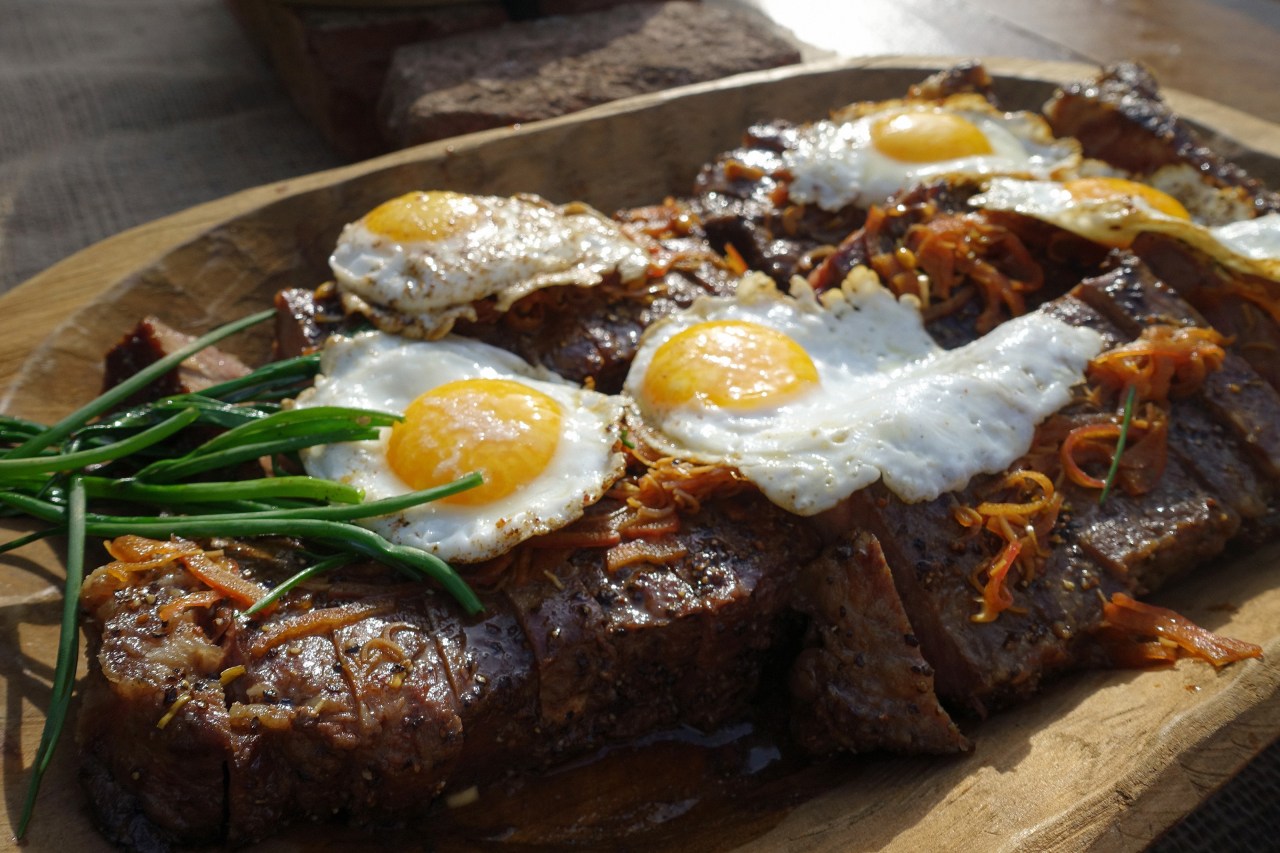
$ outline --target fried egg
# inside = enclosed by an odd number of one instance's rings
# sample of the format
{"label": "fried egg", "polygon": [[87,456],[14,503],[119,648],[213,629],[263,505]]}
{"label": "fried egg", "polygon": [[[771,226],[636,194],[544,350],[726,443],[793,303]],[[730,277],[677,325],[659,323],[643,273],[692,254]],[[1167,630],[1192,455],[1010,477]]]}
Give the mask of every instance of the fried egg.
{"label": "fried egg", "polygon": [[1141,175],[1121,175],[1150,186],[1178,200],[1188,212],[1194,221],[1203,225],[1220,225],[1255,217],[1257,214],[1253,198],[1245,186],[1222,186],[1191,163],[1171,163],[1162,166],[1153,172]]}
{"label": "fried egg", "polygon": [[383,431],[377,440],[324,445],[303,452],[303,464],[310,475],[344,482],[363,490],[368,501],[448,483],[475,470],[483,474],[483,485],[445,499],[362,522],[391,541],[433,553],[443,559],[467,563],[498,556],[525,539],[556,530],[579,518],[623,472],[624,458],[618,448],[621,399],[573,386],[505,351],[454,335],[431,341],[408,340],[372,331],[329,340],[321,354],[321,370],[314,387],[301,394],[295,404],[300,407],[335,405],[375,409],[404,415],[403,421]]}
{"label": "fried egg", "polygon": [[646,331],[624,387],[632,400],[626,421],[639,437],[662,453],[692,461],[733,465],[773,503],[802,516],[831,508],[852,493],[880,479],[904,501],[923,501],[964,486],[975,473],[1002,471],[1029,448],[1036,423],[1066,404],[1089,359],[1101,351],[1102,339],[1092,330],[1072,327],[1044,314],[1030,314],[1007,322],[982,339],[960,349],[944,351],[928,336],[915,303],[895,299],[870,271],[860,267],[839,290],[817,297],[800,281],[793,283],[794,296],[781,295],[768,277],[753,274],[743,280],[735,297],[701,297],[687,311],[664,318]]}
{"label": "fried egg", "polygon": [[1097,243],[1125,249],[1142,233],[1162,233],[1201,251],[1227,267],[1243,273],[1280,280],[1280,215],[1276,214],[1211,227],[1197,223],[1180,201],[1149,185],[1119,178],[1093,177],[1061,182],[993,178],[984,192],[970,199],[970,204],[984,209],[1006,211],[1041,220]]}
{"label": "fried egg", "polygon": [[834,211],[853,204],[863,207],[884,202],[889,196],[918,183],[953,175],[975,176],[1013,175],[1031,178],[1061,177],[1077,167],[1082,159],[1077,141],[1055,138],[1045,119],[1029,112],[1003,113],[977,95],[956,95],[938,102],[892,101],[851,105],[829,119],[799,128],[797,144],[782,155],[790,176],[789,199]]}
{"label": "fried egg", "polygon": [[366,315],[382,330],[427,339],[447,334],[456,318],[476,319],[475,301],[491,298],[500,313],[535,290],[557,285],[594,286],[613,273],[628,281],[643,276],[650,260],[646,249],[624,234],[614,222],[584,204],[557,207],[535,196],[491,197],[440,191],[408,193],[385,202],[343,229],[329,263],[348,310]]}

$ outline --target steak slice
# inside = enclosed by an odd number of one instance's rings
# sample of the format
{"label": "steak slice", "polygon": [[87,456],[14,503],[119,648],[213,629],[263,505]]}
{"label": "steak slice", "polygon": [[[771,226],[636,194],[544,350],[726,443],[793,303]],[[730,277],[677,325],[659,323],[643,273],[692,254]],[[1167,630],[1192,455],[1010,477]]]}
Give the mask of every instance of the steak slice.
{"label": "steak slice", "polygon": [[[1239,472],[1231,486],[1224,483],[1221,499],[1255,509],[1241,511],[1247,518],[1259,518],[1257,509],[1266,504],[1280,477],[1280,395],[1234,347],[1229,350],[1221,368],[1208,374],[1201,388],[1188,400],[1174,400],[1172,423],[1194,424],[1208,416],[1223,437],[1220,442],[1230,446],[1226,457],[1214,457],[1192,449],[1185,457],[1209,479],[1235,471]],[[1130,257],[1106,275],[1084,281],[1072,294],[1098,309],[1133,338],[1146,324],[1163,323],[1178,326],[1209,326],[1205,318],[1176,291],[1154,276],[1146,265]]]}
{"label": "steak slice", "polygon": [[[246,623],[228,604],[189,597],[209,593],[177,556],[152,566],[128,560],[98,569],[87,581],[82,599],[92,667],[78,733],[94,808],[108,835],[120,842],[144,837],[158,843],[243,843],[265,837],[291,821],[338,819],[358,825],[421,817],[441,791],[564,760],[620,739],[684,724],[715,725],[745,710],[764,666],[796,621],[789,605],[794,576],[819,551],[818,539],[806,524],[753,495],[706,504],[676,537],[680,547],[672,559],[609,572],[601,549],[581,549],[567,556],[529,548],[501,587],[482,594],[486,613],[471,619],[425,584],[402,583],[378,566],[359,566],[295,588],[270,615]],[[282,563],[236,561],[243,573],[260,581],[283,580],[300,559],[294,551]],[[151,543],[143,551],[176,548],[219,556],[188,543]]]}
{"label": "steak slice", "polygon": [[785,288],[793,275],[805,275],[813,262],[811,254],[823,246],[835,244],[863,223],[865,211],[854,208],[829,213],[815,206],[789,204],[786,197],[786,175],[783,152],[797,145],[797,129],[788,122],[777,121],[748,128],[740,147],[721,154],[703,166],[695,180],[691,205],[701,220],[710,243],[720,251],[737,250],[749,268],[766,273]]}
{"label": "steak slice", "polygon": [[920,652],[920,644],[906,615],[878,540],[863,532],[852,539],[832,545],[801,574],[796,606],[812,616],[808,641],[791,668],[790,683],[793,702],[792,731],[798,742],[811,752],[889,750],[911,753],[951,753],[972,748],[940,704],[934,689],[934,672]]}
{"label": "steak slice", "polygon": [[569,286],[544,289],[522,300],[502,315],[481,313],[478,322],[459,321],[454,331],[513,352],[530,362],[549,369],[576,383],[592,382],[597,390],[611,394],[620,390],[644,329],[658,319],[688,305],[699,295],[726,295],[732,293],[736,279],[699,239],[686,237],[676,248],[691,263],[629,285],[603,285],[587,288]]}
{"label": "steak slice", "polygon": [[[983,714],[1033,694],[1047,677],[1104,661],[1091,635],[1103,624],[1102,602],[1116,592],[1146,593],[1222,551],[1240,529],[1242,516],[1235,506],[1266,500],[1268,490],[1243,448],[1220,435],[1212,445],[1179,444],[1199,435],[1192,429],[1171,433],[1163,473],[1145,494],[1129,494],[1118,488],[1100,505],[1097,492],[1062,479],[1056,452],[1071,429],[1093,423],[1114,422],[1115,415],[1083,398],[1041,425],[1030,455],[1010,468],[1040,470],[1056,483],[1064,503],[1047,536],[1048,552],[1031,577],[1018,577],[1012,585],[1016,605],[990,621],[977,621],[978,580],[995,556],[995,545],[967,532],[958,521],[962,507],[976,507],[997,489],[1005,475],[977,476],[966,489],[925,503],[905,504],[879,484],[853,497],[848,510],[853,524],[879,538],[904,608],[936,677],[937,691],[949,708]],[[1112,346],[1127,340],[1150,319],[1136,305],[1098,299],[1095,290],[1121,286],[1139,273],[1133,268],[1087,284],[1039,309],[1065,321],[1097,329]],[[1265,489],[1240,502],[1221,490],[1246,483]],[[1199,469],[1217,467],[1238,472],[1238,478],[1200,476]],[[1107,317],[1094,304],[1110,306]],[[1037,448],[1043,445],[1054,451],[1045,456]],[[1217,448],[1220,458],[1205,455]]]}
{"label": "steak slice", "polygon": [[1061,88],[1043,108],[1055,135],[1079,138],[1086,157],[1101,159],[1114,166],[1145,176],[1167,165],[1189,165],[1206,180],[1220,187],[1237,187],[1245,193],[1255,215],[1280,209],[1280,195],[1267,189],[1238,166],[1226,160],[1205,145],[1196,130],[1174,112],[1163,99],[1153,75],[1139,64],[1128,62],[1105,67],[1096,79],[1074,83]]}
{"label": "steak slice", "polygon": [[1172,288],[1202,316],[1198,323],[1207,323],[1233,339],[1233,349],[1273,386],[1280,388],[1280,303],[1276,299],[1276,283],[1230,269],[1197,250],[1171,237],[1157,234],[1143,234],[1135,240],[1132,249],[1150,268],[1156,277]]}
{"label": "steak slice", "polygon": [[[972,504],[973,494],[947,494],[932,502],[905,505],[879,484],[855,495],[849,508],[855,523],[881,541],[895,585],[924,657],[936,674],[936,692],[951,710],[980,716],[1034,694],[1049,676],[1094,662],[1086,637],[1102,622],[1101,592],[1105,597],[1128,588],[1125,582],[1105,571],[1069,539],[1055,546],[1034,579],[1015,588],[1019,612],[1005,611],[993,622],[975,623],[977,591],[970,579],[992,555],[977,538],[965,536],[953,513],[962,502]],[[1073,520],[1067,518],[1055,532],[1069,530]]]}

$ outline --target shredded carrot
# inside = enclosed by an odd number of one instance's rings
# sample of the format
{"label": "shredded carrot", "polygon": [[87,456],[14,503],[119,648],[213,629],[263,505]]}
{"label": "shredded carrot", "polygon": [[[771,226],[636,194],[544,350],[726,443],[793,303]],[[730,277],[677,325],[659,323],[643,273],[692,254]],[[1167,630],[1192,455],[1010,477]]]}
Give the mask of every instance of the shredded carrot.
{"label": "shredded carrot", "polygon": [[725,255],[727,267],[732,273],[739,276],[745,274],[749,268],[745,260],[739,251],[733,244],[730,243],[725,245]]}
{"label": "shredded carrot", "polygon": [[1123,428],[1119,422],[1102,422],[1082,425],[1071,430],[1063,440],[1059,455],[1064,474],[1072,482],[1084,488],[1104,489],[1108,481],[1088,473],[1084,465],[1096,465],[1105,469],[1117,465],[1116,483],[1130,496],[1148,493],[1159,481],[1167,464],[1167,416],[1164,410],[1149,403],[1143,416],[1131,418],[1124,449],[1118,461],[1114,459]]}
{"label": "shredded carrot", "polygon": [[391,611],[395,605],[393,600],[354,602],[334,607],[317,609],[286,617],[263,626],[259,634],[249,646],[250,653],[258,658],[276,646],[289,640],[333,631],[372,616]]}
{"label": "shredded carrot", "polygon": [[969,581],[981,593],[979,612],[970,617],[974,622],[991,622],[1002,612],[1013,608],[1014,599],[1007,575],[1017,565],[1024,580],[1032,580],[1048,553],[1044,540],[1055,524],[1062,505],[1062,497],[1049,477],[1041,472],[1029,469],[1018,469],[1010,472],[992,489],[993,493],[1011,493],[1011,497],[1035,496],[1015,501],[984,501],[976,507],[960,505],[953,510],[953,518],[973,536],[984,531],[998,538],[1002,543],[1000,551],[991,559],[974,567]]}
{"label": "shredded carrot", "polygon": [[988,571],[988,578],[983,588],[981,602],[982,606],[980,611],[970,617],[971,621],[978,623],[987,623],[995,620],[999,614],[1013,605],[1013,595],[1006,585],[1007,575],[1017,559],[1022,547],[1021,540],[1011,539],[1006,544]]}
{"label": "shredded carrot", "polygon": [[129,534],[104,542],[104,547],[115,560],[102,568],[120,580],[127,580],[128,574],[163,567],[185,556],[201,553],[201,549],[194,543],[183,540],[163,541]]}
{"label": "shredded carrot", "polygon": [[270,593],[268,589],[259,584],[240,575],[238,566],[234,560],[224,557],[216,558],[202,550],[195,553],[184,555],[181,560],[188,570],[203,583],[246,608]]}
{"label": "shredded carrot", "polygon": [[[871,208],[864,226],[864,240],[869,247],[892,242],[888,250],[870,253],[869,264],[896,295],[912,295],[920,300],[927,323],[947,315],[964,304],[976,293],[983,299],[983,309],[975,324],[980,334],[989,331],[1007,317],[1026,313],[1026,294],[1043,286],[1043,270],[1016,234],[990,220],[984,213],[939,214],[934,203],[920,208],[908,208],[891,215],[879,207]],[[891,220],[906,214],[923,218],[908,226],[902,239],[881,239]]]}
{"label": "shredded carrot", "polygon": [[215,605],[224,598],[225,594],[217,590],[199,590],[178,597],[168,602],[159,609],[158,615],[162,622],[168,622],[181,613],[189,609],[200,607],[207,608]]}
{"label": "shredded carrot", "polygon": [[1108,461],[1114,453],[1115,447],[1121,432],[1120,425],[1115,423],[1102,423],[1082,426],[1072,430],[1066,437],[1061,448],[1061,455],[1064,472],[1071,481],[1083,487],[1101,489],[1106,485],[1104,480],[1090,475],[1083,469],[1078,461],[1078,455],[1084,451],[1092,455],[1102,453]]}
{"label": "shredded carrot", "polygon": [[[1172,642],[1186,656],[1199,658],[1218,667],[1249,658],[1262,658],[1262,648],[1254,644],[1221,636],[1202,628],[1174,611],[1135,600],[1127,594],[1116,592],[1104,606],[1103,612],[1107,627],[1117,630],[1131,642],[1143,644],[1143,656],[1149,655],[1153,651],[1150,647],[1152,639]],[[1154,661],[1168,661],[1167,655],[1145,658]]]}
{"label": "shredded carrot", "polygon": [[1138,339],[1098,355],[1090,363],[1087,370],[1090,380],[1114,392],[1130,386],[1136,388],[1139,400],[1162,402],[1172,397],[1186,396],[1196,391],[1210,372],[1220,368],[1225,358],[1224,337],[1214,329],[1201,327],[1180,327],[1167,324],[1156,324],[1144,328]]}
{"label": "shredded carrot", "polygon": [[1033,500],[1019,503],[984,502],[976,508],[976,512],[983,516],[1027,517],[1032,516],[1044,509],[1053,498],[1055,491],[1052,481],[1041,472],[1024,469],[1012,472],[1006,478],[1002,488],[1017,487],[1030,483],[1036,485],[1040,490],[1040,495]]}
{"label": "shredded carrot", "polygon": [[247,670],[244,665],[235,665],[225,669],[220,673],[219,682],[221,686],[225,686],[229,684],[245,674]]}
{"label": "shredded carrot", "polygon": [[190,692],[184,692],[170,705],[166,712],[156,723],[156,728],[161,730],[165,729],[183,707],[192,700],[193,696]]}
{"label": "shredded carrot", "polygon": [[673,511],[659,517],[646,520],[637,519],[633,522],[625,523],[620,532],[628,538],[655,538],[669,535],[678,532],[680,528],[680,517]]}
{"label": "shredded carrot", "polygon": [[971,507],[961,505],[956,507],[953,512],[954,519],[962,526],[976,531],[981,529],[985,522],[984,517],[975,509]]}

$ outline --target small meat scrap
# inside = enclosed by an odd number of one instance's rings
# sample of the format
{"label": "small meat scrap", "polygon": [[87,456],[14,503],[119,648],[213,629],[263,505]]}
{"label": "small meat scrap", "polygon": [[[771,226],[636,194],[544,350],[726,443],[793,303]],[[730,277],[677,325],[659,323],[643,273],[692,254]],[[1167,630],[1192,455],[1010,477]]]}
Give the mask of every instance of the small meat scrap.
{"label": "small meat scrap", "polygon": [[[178,331],[152,315],[143,319],[106,354],[105,364],[104,389],[111,388],[148,366],[180,350],[194,341],[195,337]],[[239,358],[216,347],[207,347],[184,361],[181,366],[134,395],[127,403],[137,403],[170,395],[195,392],[245,375],[251,371]]]}

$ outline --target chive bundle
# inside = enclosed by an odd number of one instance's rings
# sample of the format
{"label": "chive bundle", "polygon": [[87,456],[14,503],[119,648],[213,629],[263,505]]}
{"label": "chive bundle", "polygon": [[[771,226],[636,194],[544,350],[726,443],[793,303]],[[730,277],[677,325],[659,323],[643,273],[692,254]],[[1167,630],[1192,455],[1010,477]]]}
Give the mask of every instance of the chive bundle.
{"label": "chive bundle", "polygon": [[[364,502],[360,491],[341,483],[285,472],[300,469],[296,452],[316,445],[370,439],[400,418],[383,412],[336,407],[285,409],[279,403],[310,383],[318,369],[318,357],[306,356],[275,362],[242,377],[190,394],[180,394],[119,411],[128,399],[197,352],[275,315],[270,309],[227,324],[145,368],[52,426],[0,414],[0,514],[27,516],[49,526],[0,545],[0,554],[54,534],[68,539],[65,595],[52,698],[18,827],[18,837],[25,835],[42,777],[50,761],[67,714],[79,651],[77,617],[86,536],[285,536],[302,539],[318,561],[282,583],[244,613],[250,616],[268,607],[298,583],[356,559],[373,559],[413,578],[434,580],[472,614],[482,608],[473,591],[449,565],[427,552],[395,544],[352,522],[413,507],[480,484],[477,473],[450,484],[379,501]],[[276,476],[241,477],[241,470],[264,459],[271,459]],[[120,515],[97,511],[105,507],[118,513],[123,506],[138,514]]]}

